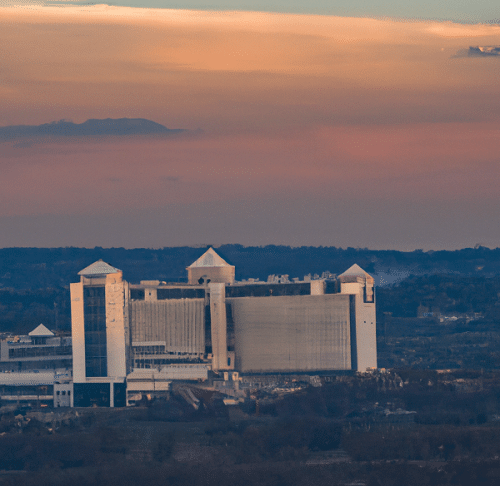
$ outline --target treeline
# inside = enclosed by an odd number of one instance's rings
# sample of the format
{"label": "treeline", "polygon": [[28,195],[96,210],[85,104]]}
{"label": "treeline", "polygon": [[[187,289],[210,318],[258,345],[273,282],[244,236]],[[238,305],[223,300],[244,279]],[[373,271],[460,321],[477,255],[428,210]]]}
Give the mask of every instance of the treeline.
{"label": "treeline", "polygon": [[[444,274],[489,276],[500,275],[500,248],[492,250],[484,247],[451,251],[425,252],[418,250],[412,252],[380,251],[358,248],[314,247],[265,246],[261,247],[247,247],[232,244],[219,247],[215,250],[231,264],[236,266],[236,279],[256,278],[265,279],[271,274],[285,274],[300,278],[310,273],[319,275],[326,270],[338,275],[355,263],[373,275],[382,274],[401,279],[411,274],[418,275],[439,273]],[[78,248],[10,248],[0,249],[0,288],[31,289],[64,287],[78,280],[77,272],[97,260],[101,259],[124,271],[124,278],[132,283],[147,279],[156,279],[168,281],[186,281],[186,268],[203,254],[206,248],[181,247],[157,249],[96,248],[92,249]]]}
{"label": "treeline", "polygon": [[[0,477],[0,483],[13,485],[50,484],[128,485],[150,483],[209,486],[216,485],[297,485],[302,484],[333,485],[361,483],[367,486],[497,484],[500,477],[500,429],[494,421],[500,410],[499,377],[494,373],[468,373],[445,375],[432,372],[407,371],[399,374],[389,374],[366,377],[347,377],[319,388],[308,388],[300,393],[274,400],[274,406],[251,410],[242,405],[230,408],[239,411],[238,415],[225,408],[227,414],[209,417],[201,409],[196,412],[174,398],[154,403],[151,407],[125,410],[83,411],[64,423],[44,424],[33,418],[22,427],[16,425],[17,411],[0,417],[0,455],[4,472]],[[370,410],[390,409],[405,408],[417,412],[415,423],[389,423],[369,415]],[[454,387],[464,380],[474,382],[481,387],[477,393],[464,393]],[[10,476],[4,471],[25,471]],[[452,417],[459,417],[459,421],[449,422]]]}
{"label": "treeline", "polygon": [[144,464],[127,462],[109,465],[105,467],[88,468],[82,471],[78,469],[58,470],[48,468],[42,472],[0,478],[0,484],[8,486],[66,486],[70,484],[81,486],[134,486],[146,484],[209,486],[278,486],[300,486],[313,484],[317,486],[343,486],[347,485],[380,486],[477,486],[497,486],[500,481],[500,463],[496,460],[485,460],[481,461],[462,461],[443,463],[402,463],[393,461],[380,463],[345,463],[310,466],[292,461],[279,463],[269,462],[260,464],[215,466],[207,465],[194,465],[187,467],[183,464]]}
{"label": "treeline", "polygon": [[8,289],[0,289],[0,332],[13,332],[22,334],[30,332],[41,323],[53,331],[67,331],[71,328],[70,321],[70,297],[68,288],[56,287],[58,288],[34,289],[24,289],[20,290]]}
{"label": "treeline", "polygon": [[377,288],[377,311],[380,316],[385,312],[391,312],[393,317],[417,317],[419,306],[427,307],[426,313],[439,314],[451,314],[482,313],[485,319],[500,319],[500,275],[490,277],[461,275],[445,275],[441,274],[436,275],[415,276],[407,278],[393,286]]}
{"label": "treeline", "polygon": [[488,277],[444,275],[431,275],[407,278],[395,286],[377,288],[377,310],[378,362],[380,367],[395,368],[442,369],[500,369],[500,276]]}

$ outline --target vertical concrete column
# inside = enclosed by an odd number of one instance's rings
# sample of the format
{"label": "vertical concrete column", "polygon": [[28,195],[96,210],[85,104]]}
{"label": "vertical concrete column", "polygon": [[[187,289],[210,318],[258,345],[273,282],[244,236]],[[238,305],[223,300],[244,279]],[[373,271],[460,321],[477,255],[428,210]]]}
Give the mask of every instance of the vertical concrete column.
{"label": "vertical concrete column", "polygon": [[132,366],[132,359],[130,350],[132,338],[131,333],[130,326],[131,318],[130,320],[129,289],[129,285],[127,281],[123,281],[124,299],[124,306],[123,310],[124,318],[124,324],[125,346],[126,374],[130,373]]}
{"label": "vertical concrete column", "polygon": [[358,356],[357,370],[363,372],[370,368],[377,368],[377,354],[376,331],[376,314],[375,303],[365,303],[362,295],[356,295],[356,332]]}
{"label": "vertical concrete column", "polygon": [[225,283],[209,283],[210,299],[211,325],[212,351],[213,355],[212,364],[212,370],[217,371],[227,369],[227,325],[225,301]]}
{"label": "vertical concrete column", "polygon": [[120,274],[111,274],[106,277],[105,297],[106,301],[106,329],[107,351],[107,368],[109,377],[118,377],[122,378],[126,376],[125,328],[124,309],[125,300],[124,291],[124,284]]}
{"label": "vertical concrete column", "polygon": [[84,314],[83,283],[70,283],[71,311],[72,343],[73,365],[73,379],[75,383],[82,383],[86,381],[85,354]]}
{"label": "vertical concrete column", "polygon": [[145,301],[156,301],[157,299],[157,289],[155,288],[146,288],[145,291]]}
{"label": "vertical concrete column", "polygon": [[325,280],[311,280],[310,285],[310,295],[324,295],[325,293]]}
{"label": "vertical concrete column", "polygon": [[110,382],[109,384],[110,388],[110,407],[113,408],[114,408],[114,382]]}
{"label": "vertical concrete column", "polygon": [[[341,283],[341,293],[346,293],[351,295],[354,303],[351,307],[351,321],[354,317],[355,323],[351,322],[351,343],[355,347],[356,353],[353,359],[352,369],[363,372],[368,368],[377,368],[376,327],[376,315],[375,302],[364,303],[365,289],[366,281],[359,280],[356,282]],[[372,286],[371,292],[374,291]]]}
{"label": "vertical concrete column", "polygon": [[9,349],[7,341],[1,341],[0,346],[0,361],[8,361],[9,359]]}

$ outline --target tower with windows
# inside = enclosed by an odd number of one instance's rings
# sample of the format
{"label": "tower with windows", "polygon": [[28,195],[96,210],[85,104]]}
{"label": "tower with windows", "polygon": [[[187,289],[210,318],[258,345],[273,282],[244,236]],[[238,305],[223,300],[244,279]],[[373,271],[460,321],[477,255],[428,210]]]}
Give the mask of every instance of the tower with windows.
{"label": "tower with windows", "polygon": [[122,272],[103,261],[99,260],[79,272],[80,282],[70,284],[72,321],[74,398],[75,406],[125,406],[126,348],[126,336],[124,312],[126,295],[125,289],[127,284],[122,280]]}

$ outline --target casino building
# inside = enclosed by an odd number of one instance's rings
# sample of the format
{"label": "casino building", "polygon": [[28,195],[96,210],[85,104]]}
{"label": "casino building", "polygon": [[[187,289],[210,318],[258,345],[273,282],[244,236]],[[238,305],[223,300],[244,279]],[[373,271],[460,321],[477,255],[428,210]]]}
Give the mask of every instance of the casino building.
{"label": "casino building", "polygon": [[74,406],[124,406],[139,399],[144,393],[154,395],[166,391],[173,380],[206,380],[210,375],[224,373],[257,374],[310,373],[344,371],[364,371],[377,366],[374,279],[355,264],[336,278],[289,282],[286,277],[263,282],[253,279],[241,282],[235,281],[235,270],[211,248],[187,268],[188,284],[145,280],[136,285],[123,281],[122,271],[102,261],[96,262],[79,272],[80,282],[71,284],[73,359]]}

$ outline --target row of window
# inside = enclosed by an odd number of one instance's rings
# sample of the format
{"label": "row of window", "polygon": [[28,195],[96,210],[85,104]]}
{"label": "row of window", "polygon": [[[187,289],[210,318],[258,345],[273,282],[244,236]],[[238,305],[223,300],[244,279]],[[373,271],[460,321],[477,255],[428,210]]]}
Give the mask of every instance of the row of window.
{"label": "row of window", "polygon": [[95,288],[84,287],[84,327],[85,341],[86,377],[103,377],[107,376],[107,355],[105,299],[105,287],[93,287]]}
{"label": "row of window", "polygon": [[[179,360],[165,359],[134,359],[134,368],[141,369],[150,369],[172,364],[179,364]],[[195,357],[188,360],[190,364],[191,363],[200,363],[203,361],[199,358]]]}
{"label": "row of window", "polygon": [[72,355],[72,346],[56,346],[54,347],[41,347],[39,348],[35,347],[17,348],[9,349],[9,359],[31,357],[43,357],[47,356]]}
{"label": "row of window", "polygon": [[[205,298],[205,289],[179,288],[174,288],[172,289],[156,289],[156,300],[183,299]],[[130,289],[130,300],[145,300],[145,289]]]}

